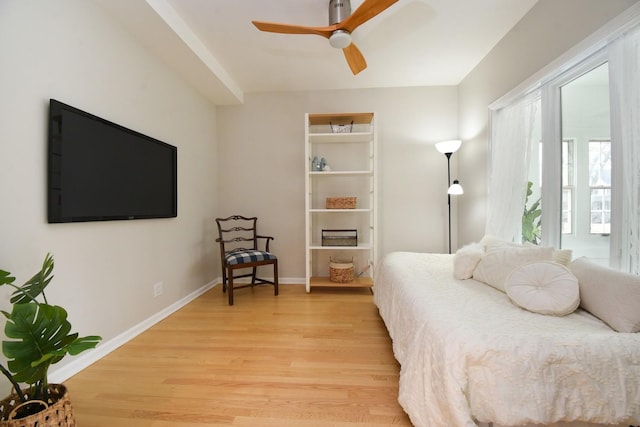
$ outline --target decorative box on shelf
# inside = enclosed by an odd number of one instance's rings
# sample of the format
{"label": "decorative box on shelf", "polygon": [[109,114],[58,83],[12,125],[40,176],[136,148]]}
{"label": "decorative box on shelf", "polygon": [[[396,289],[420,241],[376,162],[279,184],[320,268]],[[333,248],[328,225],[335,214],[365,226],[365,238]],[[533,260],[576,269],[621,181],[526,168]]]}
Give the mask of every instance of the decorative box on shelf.
{"label": "decorative box on shelf", "polygon": [[357,229],[322,229],[322,246],[357,246]]}
{"label": "decorative box on shelf", "polygon": [[356,209],[357,198],[355,197],[326,197],[326,209]]}
{"label": "decorative box on shelf", "polygon": [[330,122],[332,133],[351,133],[353,128],[353,120],[348,124],[341,124]]}

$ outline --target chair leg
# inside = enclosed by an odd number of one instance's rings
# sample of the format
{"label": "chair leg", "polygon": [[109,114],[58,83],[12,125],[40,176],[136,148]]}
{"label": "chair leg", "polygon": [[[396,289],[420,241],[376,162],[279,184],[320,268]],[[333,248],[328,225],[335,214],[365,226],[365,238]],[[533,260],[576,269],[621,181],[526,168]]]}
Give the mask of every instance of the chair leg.
{"label": "chair leg", "polygon": [[233,272],[231,268],[230,269],[229,267],[227,276],[228,288],[228,301],[229,305],[233,305],[234,304],[233,297]]}
{"label": "chair leg", "polygon": [[277,260],[276,260],[273,265],[274,269],[274,294],[276,297],[279,293],[278,282],[278,265]]}
{"label": "chair leg", "polygon": [[257,268],[255,267],[254,266],[252,270],[251,283],[252,288],[255,284],[257,273]]}
{"label": "chair leg", "polygon": [[222,282],[223,286],[222,291],[223,289],[223,293],[225,293],[227,288],[227,275],[226,271],[227,271],[226,267],[223,266],[222,270],[222,276],[223,281]]}

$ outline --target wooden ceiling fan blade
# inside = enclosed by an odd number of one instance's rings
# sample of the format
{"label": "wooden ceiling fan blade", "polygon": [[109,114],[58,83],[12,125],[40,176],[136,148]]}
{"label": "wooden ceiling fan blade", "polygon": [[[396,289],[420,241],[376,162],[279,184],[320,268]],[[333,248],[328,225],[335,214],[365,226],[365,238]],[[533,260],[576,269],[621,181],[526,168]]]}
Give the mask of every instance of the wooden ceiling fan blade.
{"label": "wooden ceiling fan blade", "polygon": [[338,29],[342,29],[351,33],[359,26],[371,19],[385,10],[398,1],[399,0],[365,0],[355,12],[354,12],[342,22],[338,24]]}
{"label": "wooden ceiling fan blade", "polygon": [[353,74],[356,75],[363,70],[367,68],[367,64],[365,59],[363,55],[360,51],[355,44],[351,43],[351,44],[342,50],[344,54],[348,64]]}
{"label": "wooden ceiling fan blade", "polygon": [[275,23],[256,21],[252,21],[255,27],[261,31],[284,34],[304,34],[319,35],[329,39],[331,33],[337,29],[337,25],[335,25],[324,27],[311,27],[292,24],[285,24]]}

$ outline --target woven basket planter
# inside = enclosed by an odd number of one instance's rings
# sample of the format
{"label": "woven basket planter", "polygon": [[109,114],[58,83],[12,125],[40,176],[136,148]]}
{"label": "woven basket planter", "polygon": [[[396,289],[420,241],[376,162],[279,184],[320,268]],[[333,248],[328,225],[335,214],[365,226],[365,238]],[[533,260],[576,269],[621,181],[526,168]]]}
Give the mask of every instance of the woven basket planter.
{"label": "woven basket planter", "polygon": [[[68,392],[65,386],[60,384],[49,384],[49,397],[48,402],[34,400],[21,403],[17,394],[13,394],[0,401],[0,427],[76,427],[76,425]],[[28,406],[34,406],[42,408],[40,412],[20,418],[21,408]]]}

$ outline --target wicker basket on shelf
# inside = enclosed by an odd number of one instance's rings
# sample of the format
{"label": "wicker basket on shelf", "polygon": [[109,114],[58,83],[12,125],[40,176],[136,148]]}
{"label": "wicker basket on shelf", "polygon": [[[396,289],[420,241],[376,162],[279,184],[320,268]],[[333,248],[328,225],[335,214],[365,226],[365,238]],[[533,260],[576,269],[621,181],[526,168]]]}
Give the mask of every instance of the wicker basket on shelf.
{"label": "wicker basket on shelf", "polygon": [[329,268],[330,274],[330,281],[338,283],[346,283],[354,281],[354,265],[353,260],[334,260],[330,258]]}
{"label": "wicker basket on shelf", "polygon": [[357,198],[355,197],[326,197],[326,209],[356,209]]}

